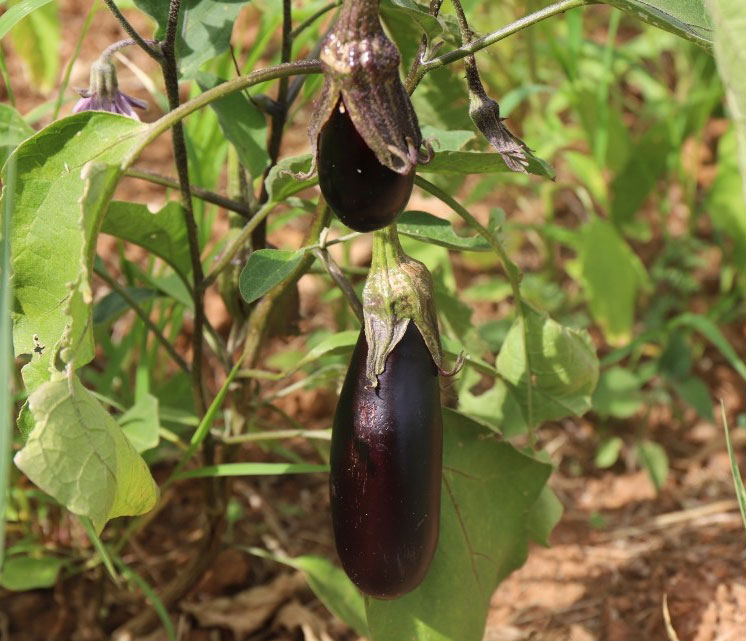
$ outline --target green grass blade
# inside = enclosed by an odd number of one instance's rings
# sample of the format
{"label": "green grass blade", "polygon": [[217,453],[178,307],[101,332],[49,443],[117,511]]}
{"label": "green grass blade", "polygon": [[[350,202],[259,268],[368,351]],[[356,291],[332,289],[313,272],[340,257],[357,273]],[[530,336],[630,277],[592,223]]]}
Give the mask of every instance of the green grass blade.
{"label": "green grass blade", "polygon": [[103,542],[97,534],[93,525],[90,519],[86,517],[80,517],[80,521],[83,526],[89,539],[93,545],[110,576],[116,585],[120,585],[120,578],[115,568],[111,557]]}
{"label": "green grass blade", "polygon": [[746,527],[746,491],[738,466],[730,438],[727,420],[725,412],[725,407],[721,400],[721,410],[726,440],[727,447],[731,465],[731,469],[735,488],[738,502],[745,529]]}
{"label": "green grass blade", "polygon": [[165,606],[155,591],[142,577],[129,567],[118,557],[114,557],[114,561],[122,574],[125,578],[133,583],[140,589],[151,604],[163,625],[168,641],[177,641],[176,630]]}
{"label": "green grass blade", "polygon": [[51,0],[23,0],[12,7],[0,17],[0,40],[22,19],[37,9],[51,2]]}
{"label": "green grass blade", "polygon": [[13,155],[7,162],[6,171],[6,181],[0,214],[0,379],[3,383],[0,387],[0,568],[3,560],[5,523],[4,519],[9,473],[9,466],[12,436],[12,400],[10,381],[12,381],[13,354],[11,338],[11,325],[10,316],[12,299],[10,277],[10,219],[13,206],[13,197],[15,192],[16,172],[16,162]]}
{"label": "green grass blade", "polygon": [[189,470],[179,473],[175,478],[180,479],[214,477],[271,475],[318,473],[329,471],[329,465],[279,463],[232,463],[228,464],[221,464]]}

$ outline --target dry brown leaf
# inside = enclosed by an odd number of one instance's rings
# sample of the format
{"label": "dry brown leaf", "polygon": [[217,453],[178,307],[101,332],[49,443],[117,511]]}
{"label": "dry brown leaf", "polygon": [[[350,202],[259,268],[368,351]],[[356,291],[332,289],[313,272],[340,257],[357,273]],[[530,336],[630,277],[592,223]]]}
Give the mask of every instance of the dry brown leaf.
{"label": "dry brown leaf", "polygon": [[306,582],[301,573],[278,575],[273,581],[266,585],[254,587],[229,597],[224,597],[197,603],[184,603],[180,606],[184,611],[194,616],[201,627],[223,627],[232,631],[236,639],[242,639],[261,627],[283,603],[298,591],[305,588]]}
{"label": "dry brown leaf", "polygon": [[304,641],[333,641],[326,631],[327,622],[326,622],[309,609],[295,600],[286,604],[280,609],[275,618],[275,625],[283,627],[291,631],[299,627],[302,631],[304,636]]}

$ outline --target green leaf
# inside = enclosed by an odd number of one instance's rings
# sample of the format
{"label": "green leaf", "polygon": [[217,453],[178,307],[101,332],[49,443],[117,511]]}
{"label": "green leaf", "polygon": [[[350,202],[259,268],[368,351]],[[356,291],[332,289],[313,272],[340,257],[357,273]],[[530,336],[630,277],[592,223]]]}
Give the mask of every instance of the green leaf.
{"label": "green leaf", "polygon": [[49,556],[41,557],[20,556],[7,559],[3,565],[0,577],[0,584],[4,589],[14,591],[23,591],[53,587],[56,583],[60,570],[66,564],[64,559]]}
{"label": "green leaf", "polygon": [[11,152],[24,140],[32,135],[34,131],[23,119],[21,115],[10,105],[0,104],[0,169],[4,165]]}
{"label": "green leaf", "polygon": [[303,252],[271,249],[264,249],[252,252],[240,275],[239,282],[240,293],[247,303],[251,303],[267,293],[291,274],[303,258]]}
{"label": "green leaf", "polygon": [[154,214],[145,205],[129,202],[113,201],[109,205],[101,230],[104,233],[112,235],[145,248],[165,261],[186,281],[191,271],[191,260],[187,235],[187,231],[182,209],[179,203],[171,201]]}
{"label": "green leaf", "polygon": [[746,66],[746,51],[744,47],[743,39],[746,28],[746,4],[741,0],[706,0],[715,28],[715,53],[719,72],[725,86],[730,115],[735,123],[740,152],[740,161],[743,186],[743,194],[746,199],[746,76],[743,71]]}
{"label": "green leaf", "polygon": [[623,447],[624,443],[620,437],[614,436],[603,441],[596,452],[595,461],[595,465],[599,468],[608,468],[615,464]]}
{"label": "green leaf", "polygon": [[606,3],[616,7],[648,23],[692,41],[706,48],[710,48],[712,44],[712,25],[706,13],[703,0],[605,0]]}
{"label": "green leaf", "polygon": [[419,211],[406,211],[401,214],[397,220],[397,228],[400,233],[415,239],[459,251],[491,251],[491,245],[479,235],[463,236],[457,234],[450,222],[425,212]]}
{"label": "green leaf", "polygon": [[592,405],[595,412],[603,416],[611,416],[622,419],[631,417],[641,408],[643,401],[641,390],[641,382],[634,373],[622,367],[612,367],[601,374],[598,384],[593,395]]}
{"label": "green leaf", "polygon": [[661,445],[649,440],[641,440],[637,446],[637,452],[640,462],[646,470],[657,491],[659,491],[664,484],[668,474],[669,465],[667,454]]}
{"label": "green leaf", "polygon": [[608,341],[614,345],[626,343],[630,340],[633,326],[635,304],[639,290],[645,282],[646,275],[644,267],[638,258],[611,224],[601,219],[594,219],[581,229],[581,244],[579,251],[580,278],[585,290],[591,313],[596,321],[601,326]]}
{"label": "green leaf", "polygon": [[60,42],[60,27],[57,3],[37,3],[37,9],[26,15],[25,19],[17,23],[10,34],[14,49],[25,62],[30,72],[32,82],[39,88],[46,89],[53,87],[57,79],[60,62],[59,50]]}
{"label": "green leaf", "polygon": [[294,175],[306,174],[311,168],[311,154],[302,155],[283,159],[271,169],[267,177],[266,184],[270,201],[278,203],[297,193],[317,184],[318,180],[317,176],[306,179],[299,179]]}
{"label": "green leaf", "polygon": [[542,489],[538,498],[532,507],[528,515],[527,522],[527,526],[528,534],[531,540],[545,547],[550,547],[549,537],[554,528],[559,522],[563,513],[563,506],[559,499],[551,488],[546,484]]}
{"label": "green leaf", "polygon": [[29,398],[29,406],[34,418],[35,426],[23,448],[15,456],[14,462],[35,484],[75,514],[89,517],[99,533],[107,521],[118,516],[143,514],[154,508],[158,495],[158,489],[144,461],[134,449],[114,420],[76,377],[44,383]]}
{"label": "green leaf", "polygon": [[30,392],[48,379],[52,357],[65,343],[81,345],[75,351],[76,366],[82,366],[93,354],[90,326],[91,305],[89,281],[95,245],[95,235],[105,206],[119,174],[119,170],[88,168],[87,179],[82,176],[83,167],[94,158],[99,163],[119,164],[146,126],[129,118],[103,112],[84,112],[55,122],[21,144],[13,155],[17,161],[18,182],[14,193],[15,205],[11,223],[12,269],[17,311],[14,315],[14,346],[16,355],[31,354],[33,359],[23,369],[24,380]]}
{"label": "green leaf", "polygon": [[670,330],[681,327],[687,327],[696,330],[711,342],[722,354],[737,373],[746,381],[746,364],[739,356],[714,322],[707,317],[689,313],[685,313],[673,319],[669,326]]}
{"label": "green leaf", "polygon": [[[202,64],[228,49],[234,24],[241,10],[248,0],[184,0],[179,18],[177,45],[177,52],[182,76],[189,78],[195,75]],[[155,40],[164,38],[168,15],[169,3],[162,0],[135,0],[135,5],[153,17],[158,25],[155,35]]]}
{"label": "green leaf", "polygon": [[117,422],[128,439],[137,452],[141,453],[157,446],[159,442],[159,419],[158,398],[146,393],[143,397],[139,398],[133,406],[118,418]]}
{"label": "green leaf", "polygon": [[0,17],[0,40],[9,32],[10,32],[17,23],[37,9],[51,2],[53,0],[22,0],[14,4]]}
{"label": "green leaf", "polygon": [[[520,317],[515,320],[501,348],[496,361],[497,369],[508,389],[520,407],[523,415],[529,425],[534,426],[548,420],[555,420],[572,415],[582,416],[591,406],[591,397],[599,376],[599,364],[592,341],[586,331],[566,327],[524,304],[527,328],[525,333],[530,357],[530,371],[525,359],[524,322]],[[527,381],[530,376],[532,380],[530,402]]]}
{"label": "green leaf", "polygon": [[[496,153],[465,151],[436,151],[433,158],[429,163],[418,165],[418,173],[474,174],[497,173],[513,173],[507,166],[500,155]],[[527,153],[529,163],[527,169],[528,173],[554,179],[555,175],[554,171],[548,163]]]}
{"label": "green leaf", "polygon": [[366,600],[368,624],[372,641],[442,641],[456,639],[460,641],[481,641],[491,598],[496,586],[510,573],[525,562],[527,552],[529,511],[536,503],[552,468],[522,454],[507,443],[484,438],[484,429],[460,413],[444,409],[444,462],[439,545],[425,581],[411,593],[392,601]]}
{"label": "green leaf", "polygon": [[468,130],[445,130],[427,125],[420,127],[423,139],[430,139],[436,152],[443,151],[459,151],[468,143],[476,138],[475,132]]}
{"label": "green leaf", "polygon": [[218,477],[249,476],[278,475],[320,473],[328,472],[330,466],[324,465],[297,463],[227,463],[188,470],[178,473],[175,478],[180,479]]}
{"label": "green leaf", "polygon": [[[226,137],[235,147],[243,166],[248,169],[251,175],[255,177],[261,176],[269,161],[269,156],[266,150],[267,124],[264,114],[240,92],[236,92],[210,103],[210,107],[214,110],[217,115],[220,126]],[[210,89],[224,82],[216,76],[200,71],[197,75],[197,80],[203,90]]]}
{"label": "green leaf", "polygon": [[324,339],[309,350],[298,363],[294,365],[286,375],[295,371],[311,363],[315,363],[321,356],[328,355],[344,354],[351,352],[357,342],[360,332],[359,330],[345,330],[347,331],[338,332]]}
{"label": "green leaf", "polygon": [[384,0],[381,5],[381,14],[384,19],[391,19],[399,15],[411,21],[427,36],[429,42],[436,37],[441,34],[443,28],[439,20],[430,14],[428,10],[424,5],[420,5],[413,0]]}
{"label": "green leaf", "polygon": [[682,380],[670,382],[677,394],[683,401],[696,410],[699,415],[706,420],[714,422],[713,401],[709,388],[703,380],[696,376],[691,376]]}
{"label": "green leaf", "polygon": [[368,631],[363,597],[342,570],[323,557],[312,556],[308,555],[292,558],[282,558],[283,562],[303,572],[313,592],[332,613],[351,627],[362,637],[368,636]]}

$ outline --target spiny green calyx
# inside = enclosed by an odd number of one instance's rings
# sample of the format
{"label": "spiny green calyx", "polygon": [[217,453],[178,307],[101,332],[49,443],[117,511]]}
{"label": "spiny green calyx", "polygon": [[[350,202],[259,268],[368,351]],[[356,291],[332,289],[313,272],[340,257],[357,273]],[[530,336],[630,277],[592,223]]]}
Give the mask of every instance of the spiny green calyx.
{"label": "spiny green calyx", "polygon": [[409,174],[419,162],[428,162],[433,151],[429,147],[421,154],[422,137],[416,115],[407,92],[399,77],[400,55],[395,44],[386,36],[379,18],[379,0],[344,0],[338,20],[324,42],[320,55],[324,77],[324,85],[316,105],[309,131],[314,161],[316,157],[319,134],[341,99],[355,127],[381,164],[402,175]]}
{"label": "spiny green calyx", "polygon": [[424,264],[406,255],[400,245],[395,224],[374,233],[373,256],[370,271],[363,292],[363,306],[364,326],[368,349],[366,376],[371,387],[378,386],[378,377],[384,370],[387,358],[403,337],[410,321],[414,323],[422,336],[434,362],[441,374],[451,375],[460,369],[460,361],[451,373],[444,370],[436,310],[432,277]]}

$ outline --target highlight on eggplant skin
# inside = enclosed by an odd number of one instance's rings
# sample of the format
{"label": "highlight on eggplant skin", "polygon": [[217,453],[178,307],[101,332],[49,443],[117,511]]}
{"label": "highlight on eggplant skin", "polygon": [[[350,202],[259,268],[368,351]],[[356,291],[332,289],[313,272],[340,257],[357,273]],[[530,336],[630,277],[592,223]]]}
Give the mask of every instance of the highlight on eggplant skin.
{"label": "highlight on eggplant skin", "polygon": [[437,546],[439,524],[442,463],[442,420],[438,371],[421,335],[411,320],[405,334],[389,356],[376,388],[368,386],[365,369],[367,346],[365,334],[361,331],[341,393],[334,421],[331,448],[330,498],[336,548],[344,570],[360,590],[376,598],[389,599],[398,597],[416,588],[425,577]]}
{"label": "highlight on eggplant skin", "polygon": [[369,232],[388,226],[406,206],[412,192],[415,174],[414,168],[407,174],[399,174],[381,163],[359,133],[340,99],[320,132],[318,142],[318,172],[320,188],[328,205],[345,225],[358,232]]}

